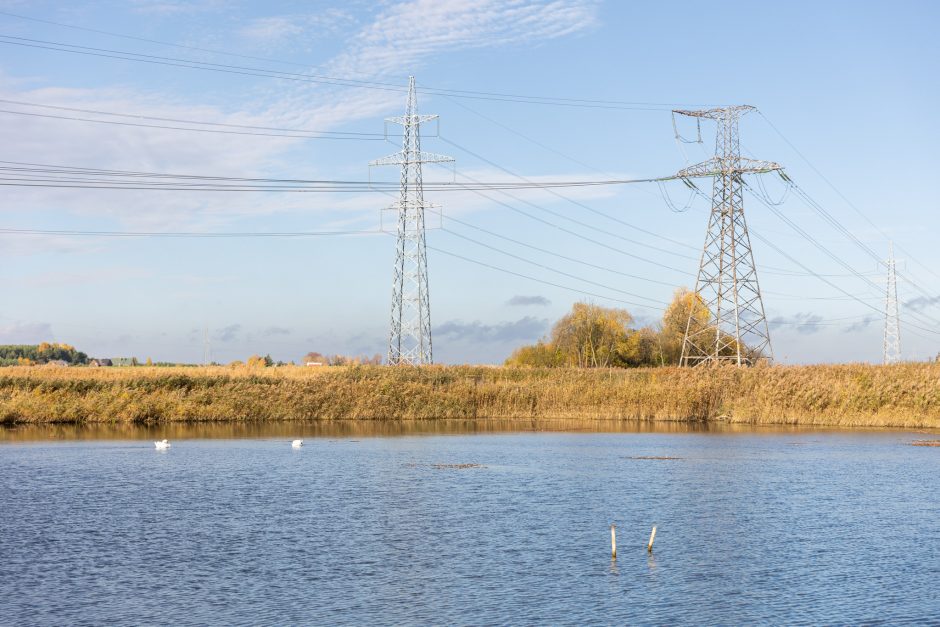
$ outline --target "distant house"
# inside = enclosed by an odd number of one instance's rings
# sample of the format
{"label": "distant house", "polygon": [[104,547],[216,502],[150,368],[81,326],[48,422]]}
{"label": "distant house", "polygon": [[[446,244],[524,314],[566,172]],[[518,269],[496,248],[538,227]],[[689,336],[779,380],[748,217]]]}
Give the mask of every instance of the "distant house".
{"label": "distant house", "polygon": [[311,367],[315,367],[324,366],[324,362],[315,361],[305,362],[305,366]]}
{"label": "distant house", "polygon": [[110,359],[111,365],[116,366],[124,366],[124,367],[137,365],[137,361],[136,358],[118,357]]}
{"label": "distant house", "polygon": [[101,358],[97,359],[90,359],[88,365],[91,367],[109,367],[113,365],[112,360],[107,358]]}

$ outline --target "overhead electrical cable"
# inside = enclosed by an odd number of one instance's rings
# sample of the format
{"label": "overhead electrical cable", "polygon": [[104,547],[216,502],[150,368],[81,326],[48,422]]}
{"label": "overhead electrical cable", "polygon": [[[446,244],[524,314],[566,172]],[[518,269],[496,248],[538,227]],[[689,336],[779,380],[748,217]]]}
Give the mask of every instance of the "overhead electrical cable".
{"label": "overhead electrical cable", "polygon": [[121,231],[99,230],[43,229],[30,229],[4,228],[0,227],[0,234],[54,236],[108,237],[121,238],[236,238],[296,238],[330,236],[348,236],[386,234],[381,230],[308,231],[295,231],[261,232],[257,231],[245,232],[234,231],[230,232],[168,231]]}
{"label": "overhead electrical cable", "polygon": [[[685,243],[658,234],[586,205],[576,200],[564,196],[555,192],[549,192],[561,199],[576,205],[590,212],[647,235],[661,239],[675,246],[694,248]],[[441,140],[485,163],[494,167],[507,174],[530,184],[534,182],[463,146],[440,135]],[[654,249],[658,251],[688,259],[695,259],[687,255],[634,240],[617,236],[615,236],[631,243]],[[608,231],[591,226],[590,228],[610,234]],[[556,214],[569,220],[574,220],[562,214]],[[674,180],[678,177],[671,176],[667,180]],[[666,180],[665,177],[657,180]]]}
{"label": "overhead electrical cable", "polygon": [[469,223],[449,215],[446,219],[448,223],[453,222],[489,235],[532,250],[559,258],[564,260],[607,272],[630,278],[653,283],[674,288],[677,286],[673,283],[654,279],[644,276],[627,273],[607,267],[598,265],[568,256],[555,251],[535,246],[490,230]]}
{"label": "overhead electrical cable", "polygon": [[[85,184],[96,187],[132,188],[168,186],[185,189],[199,189],[208,186],[211,190],[231,188],[236,191],[257,191],[248,188],[259,188],[263,191],[300,191],[309,189],[328,191],[344,191],[363,192],[398,189],[398,182],[358,181],[318,179],[286,179],[255,177],[242,177],[169,173],[159,173],[30,163],[26,162],[0,161],[0,176],[5,177],[9,184],[19,184],[30,186],[38,181],[51,186],[75,187]],[[626,184],[644,183],[654,179],[594,181],[492,182],[476,181],[472,183],[446,182],[427,182],[424,188],[434,191],[461,191],[477,189],[496,190],[545,189],[555,187],[587,187]]]}
{"label": "overhead electrical cable", "polygon": [[[799,266],[809,273],[855,301],[883,316],[884,312],[880,308],[873,305],[867,301],[857,297],[836,284],[824,276],[817,273],[812,270],[807,266],[784,251],[784,250],[772,243],[772,241],[751,230],[752,235],[793,263]],[[917,328],[919,328],[927,332],[940,335],[940,331],[936,331],[925,327],[920,327],[912,323],[908,323]]]}
{"label": "overhead electrical cable", "polygon": [[[125,122],[68,116],[36,113],[3,109],[0,112],[10,114],[119,125],[189,131],[284,137],[291,137],[317,139],[324,138],[349,139],[362,139],[372,141],[383,141],[386,136],[382,133],[369,133],[345,131],[335,131],[259,126],[192,120],[133,114],[33,103],[15,100],[0,99],[0,103],[69,112],[73,112],[112,117],[117,117],[192,125],[192,127],[185,127]],[[223,127],[226,130],[197,128],[199,126]]]}
{"label": "overhead electrical cable", "polygon": [[474,239],[451,230],[444,228],[443,231],[451,235],[488,249],[560,275],[598,287],[644,300],[648,300],[660,304],[660,301],[636,293],[630,292],[572,274],[566,272],[534,261]]}
{"label": "overhead electrical cable", "polygon": [[[809,160],[802,151],[801,152],[764,113],[758,110],[758,114],[783,141],[842,199],[854,212],[860,216],[871,226],[888,241],[894,239],[889,235],[870,218],[840,190],[836,187],[834,183]],[[940,274],[929,265],[921,262],[899,244],[895,244],[895,248],[904,255],[936,278],[940,279]],[[916,285],[914,281],[909,281],[912,285]],[[878,262],[884,262],[880,258]]]}
{"label": "overhead electrical cable", "polygon": [[[478,195],[523,216],[582,240],[631,258],[685,275],[690,276],[687,271],[631,253],[587,236],[528,212],[508,203],[495,198],[479,190],[470,190]],[[523,201],[510,195],[512,197],[536,208],[556,215],[556,214],[537,205]],[[572,220],[581,225],[594,230],[600,230],[575,220]],[[460,175],[472,182],[474,179],[464,174]],[[565,216],[558,214],[560,218]]]}
{"label": "overhead electrical cable", "polygon": [[[407,92],[407,88],[397,84],[312,74],[282,71],[256,67],[216,63],[183,58],[139,53],[0,34],[0,44],[10,45],[105,58],[239,75],[349,87],[355,87],[402,93]],[[425,94],[448,96],[459,98],[540,105],[581,108],[620,110],[653,111],[671,110],[673,106],[694,106],[677,103],[632,103],[621,101],[611,101],[535,96],[516,94],[424,87],[420,91]]]}

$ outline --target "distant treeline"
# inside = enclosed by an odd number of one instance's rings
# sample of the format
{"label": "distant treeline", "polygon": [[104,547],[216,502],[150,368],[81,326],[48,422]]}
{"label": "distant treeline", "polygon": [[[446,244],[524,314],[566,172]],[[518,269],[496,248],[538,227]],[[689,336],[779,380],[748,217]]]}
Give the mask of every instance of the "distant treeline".
{"label": "distant treeline", "polygon": [[[608,308],[589,303],[576,302],[571,311],[554,324],[548,337],[541,339],[536,344],[518,347],[504,363],[508,366],[604,368],[631,368],[672,366],[679,365],[684,337],[690,323],[697,329],[709,329],[712,336],[716,330],[712,324],[710,311],[700,297],[687,289],[681,288],[675,292],[673,299],[658,323],[639,327],[634,326],[634,318],[626,309]],[[722,355],[734,355],[737,351],[737,344],[734,338],[724,334]],[[755,361],[763,356],[742,345],[742,352]]]}
{"label": "distant treeline", "polygon": [[80,365],[88,363],[88,357],[84,352],[78,351],[72,346],[67,344],[43,342],[37,345],[0,345],[0,366],[21,365],[44,364],[53,361],[62,361],[72,365]]}

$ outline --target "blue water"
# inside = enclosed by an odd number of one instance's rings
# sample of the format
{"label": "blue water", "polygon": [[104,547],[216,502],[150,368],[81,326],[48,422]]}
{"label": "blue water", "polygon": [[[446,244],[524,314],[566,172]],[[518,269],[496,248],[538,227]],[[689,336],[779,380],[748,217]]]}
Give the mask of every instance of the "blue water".
{"label": "blue water", "polygon": [[[304,448],[292,451],[286,438],[175,439],[169,452],[156,452],[149,440],[0,443],[0,624],[545,624],[940,623],[940,448],[910,447],[919,434],[819,432],[755,433],[520,433],[307,439]],[[611,561],[609,523],[618,524],[618,558]],[[644,549],[653,523],[659,526],[652,557]],[[458,469],[434,465],[481,464]],[[661,455],[680,459],[630,459]]]}

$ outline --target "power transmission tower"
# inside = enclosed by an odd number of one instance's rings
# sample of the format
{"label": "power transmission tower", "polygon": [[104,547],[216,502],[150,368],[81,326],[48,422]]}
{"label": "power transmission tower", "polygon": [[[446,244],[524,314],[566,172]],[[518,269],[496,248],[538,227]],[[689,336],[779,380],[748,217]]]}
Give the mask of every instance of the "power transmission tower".
{"label": "power transmission tower", "polygon": [[711,212],[697,278],[695,292],[684,338],[680,366],[690,366],[726,362],[741,365],[751,365],[760,359],[773,360],[772,348],[748,232],[743,210],[743,174],[765,172],[782,169],[779,164],[740,157],[739,118],[755,108],[745,105],[695,111],[677,110],[673,113],[701,119],[712,119],[718,123],[715,156],[706,161],[681,170],[676,176],[684,179],[709,176],[713,178]]}
{"label": "power transmission tower", "polygon": [[209,336],[209,329],[207,324],[204,329],[204,339],[203,343],[204,353],[204,357],[203,362],[204,366],[210,365],[211,361],[210,341]]}
{"label": "power transmission tower", "polygon": [[885,323],[883,347],[883,364],[890,364],[898,363],[901,359],[901,346],[899,322],[899,311],[897,295],[896,268],[896,263],[893,252],[893,242],[889,246],[889,257],[887,261],[888,270],[885,307]]}
{"label": "power transmission tower", "polygon": [[399,165],[401,169],[400,198],[393,208],[398,211],[396,257],[394,269],[391,318],[388,351],[388,363],[392,365],[420,365],[433,363],[425,233],[425,209],[431,206],[423,201],[422,164],[455,161],[452,157],[422,152],[420,146],[420,124],[437,119],[438,115],[418,115],[414,77],[410,77],[405,115],[385,120],[403,126],[403,138],[401,152],[370,162],[369,166]]}

